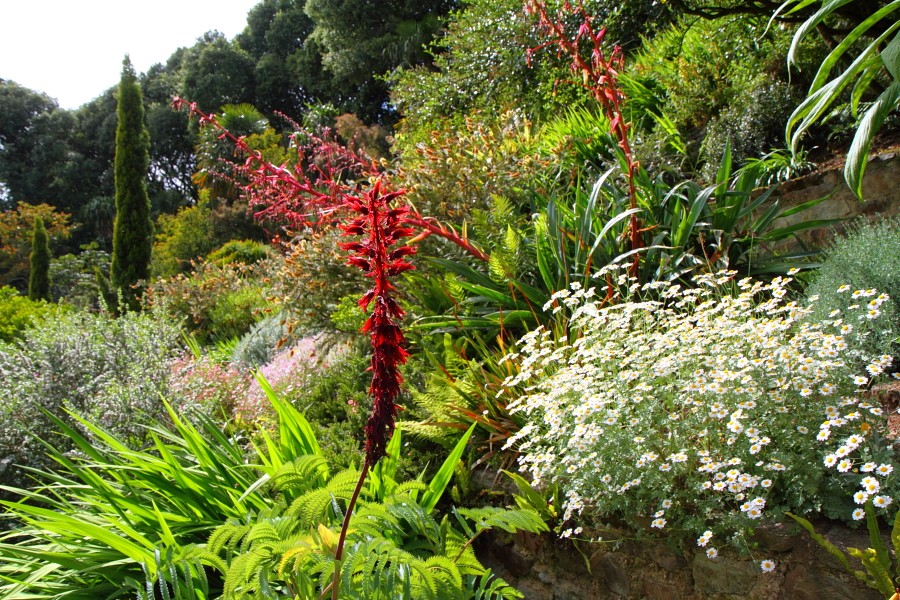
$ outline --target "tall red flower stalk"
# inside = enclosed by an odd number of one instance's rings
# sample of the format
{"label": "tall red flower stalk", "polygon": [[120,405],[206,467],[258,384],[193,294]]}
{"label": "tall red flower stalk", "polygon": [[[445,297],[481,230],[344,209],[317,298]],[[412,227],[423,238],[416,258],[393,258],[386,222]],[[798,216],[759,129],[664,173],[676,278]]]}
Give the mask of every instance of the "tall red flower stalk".
{"label": "tall red flower stalk", "polygon": [[357,303],[365,311],[372,305],[372,310],[361,331],[369,334],[372,348],[371,366],[372,378],[369,392],[373,402],[373,409],[366,426],[366,464],[372,468],[385,454],[385,449],[393,431],[396,414],[395,400],[399,395],[403,379],[399,367],[406,362],[408,354],[404,348],[405,339],[398,322],[405,313],[393,297],[394,288],[390,278],[414,268],[404,257],[415,253],[415,249],[399,242],[414,233],[413,229],[404,225],[404,216],[409,212],[407,207],[390,208],[392,201],[404,194],[403,190],[383,192],[383,179],[378,179],[372,188],[360,197],[347,196],[343,204],[359,216],[340,226],[346,236],[362,236],[364,240],[344,243],[340,246],[352,254],[348,262],[364,271],[373,281],[373,285]]}
{"label": "tall red flower stalk", "polygon": [[[536,16],[540,27],[548,39],[538,46],[527,51],[527,57],[529,61],[535,52],[547,47],[556,46],[558,56],[568,57],[571,71],[581,77],[581,84],[589,90],[592,96],[600,105],[610,123],[610,130],[616,138],[624,156],[630,201],[630,210],[637,208],[637,192],[635,182],[635,172],[638,166],[630,147],[629,134],[630,124],[625,120],[622,110],[622,103],[625,97],[617,78],[624,65],[624,58],[621,47],[616,44],[608,56],[604,51],[603,44],[606,28],[595,29],[593,19],[580,2],[577,7],[566,1],[559,12],[552,17],[544,0],[524,0],[525,9],[528,14]],[[632,251],[643,246],[640,227],[636,213],[631,213],[629,231]],[[567,13],[580,16],[581,22],[576,32],[571,34],[565,22]],[[635,254],[631,274],[636,274],[639,256]]]}
{"label": "tall red flower stalk", "polygon": [[[419,238],[432,234],[440,235],[459,244],[475,256],[487,260],[486,255],[449,229],[410,210],[408,206],[392,206],[393,202],[404,195],[405,190],[387,191],[384,176],[377,173],[377,166],[359,160],[354,163],[352,152],[324,144],[319,145],[321,155],[292,168],[270,164],[242,138],[235,136],[220,126],[213,116],[200,112],[195,105],[176,98],[175,108],[185,108],[200,116],[201,124],[218,127],[221,139],[228,139],[248,158],[239,171],[250,183],[244,186],[255,206],[262,206],[256,217],[280,216],[293,226],[310,226],[337,219],[349,212],[356,216],[339,226],[345,236],[362,239],[340,244],[350,255],[348,263],[361,269],[374,282],[357,303],[365,311],[372,310],[360,331],[369,335],[372,349],[370,394],[373,405],[365,430],[365,459],[357,484],[347,505],[335,554],[335,572],[330,587],[332,600],[338,600],[342,556],[351,517],[369,470],[385,455],[388,443],[394,431],[397,412],[396,400],[400,393],[403,380],[400,369],[407,359],[404,334],[398,322],[405,314],[393,295],[395,288],[390,279],[415,267],[405,259],[416,250],[401,241],[419,231]],[[353,184],[345,184],[335,177],[334,163],[354,168],[356,172],[375,178],[375,183],[365,192],[357,193]],[[314,182],[304,173],[311,170],[318,176]]]}

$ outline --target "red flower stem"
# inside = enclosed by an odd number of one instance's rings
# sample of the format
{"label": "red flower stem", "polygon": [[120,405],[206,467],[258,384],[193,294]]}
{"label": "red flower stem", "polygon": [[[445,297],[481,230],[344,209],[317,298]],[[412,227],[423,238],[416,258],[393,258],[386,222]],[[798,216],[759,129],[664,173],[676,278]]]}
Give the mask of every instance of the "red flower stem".
{"label": "red flower stem", "polygon": [[331,588],[331,594],[332,600],[338,600],[341,575],[342,561],[343,551],[352,513],[368,473],[369,465],[366,460],[363,465],[360,475],[353,493],[347,505],[335,554],[335,570]]}
{"label": "red flower stem", "polygon": [[[428,235],[434,234],[450,241],[465,251],[472,256],[484,262],[489,261],[489,256],[472,244],[467,239],[460,236],[451,230],[434,222],[430,219],[423,217],[417,213],[410,213],[404,217],[403,221],[408,224],[422,230]],[[416,238],[421,240],[424,236],[420,235]]]}

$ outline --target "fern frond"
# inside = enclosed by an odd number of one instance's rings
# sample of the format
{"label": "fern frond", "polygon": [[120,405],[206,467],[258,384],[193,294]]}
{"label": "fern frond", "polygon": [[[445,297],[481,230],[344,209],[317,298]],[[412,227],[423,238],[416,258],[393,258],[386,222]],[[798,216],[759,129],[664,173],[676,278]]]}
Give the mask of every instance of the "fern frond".
{"label": "fern frond", "polygon": [[501,600],[524,599],[523,594],[514,588],[510,586],[503,580],[493,576],[492,572],[488,569],[480,576],[471,576],[466,579],[468,593],[467,597],[473,600]]}
{"label": "fern frond", "polygon": [[276,543],[281,537],[279,533],[273,525],[269,522],[259,522],[252,526],[245,539],[245,543],[253,545],[259,542],[265,542]]}
{"label": "fern frond", "polygon": [[889,572],[885,567],[876,549],[870,548],[863,550],[855,548],[848,548],[849,553],[860,561],[866,570],[866,573],[857,570],[853,574],[867,585],[888,597],[894,594],[895,588]]}
{"label": "fern frond", "polygon": [[403,529],[399,521],[384,504],[372,502],[358,507],[351,522],[351,526],[356,536],[362,538],[391,537],[402,533]]}
{"label": "fern frond", "polygon": [[462,575],[458,567],[448,556],[436,555],[426,559],[425,564],[435,575],[445,583],[440,587],[445,588],[451,585],[454,590],[462,590],[463,582]]}
{"label": "fern frond", "polygon": [[898,510],[895,516],[893,527],[891,533],[891,539],[892,545],[894,549],[894,554],[898,561],[900,561],[900,510]]}
{"label": "fern frond", "polygon": [[410,480],[399,484],[395,489],[391,495],[391,498],[397,498],[401,496],[407,496],[415,499],[415,495],[411,492],[423,492],[428,490],[428,485],[422,481]]}
{"label": "fern frond", "polygon": [[303,494],[292,503],[285,512],[285,515],[298,518],[297,528],[307,529],[322,521],[329,521],[325,517],[330,509],[334,499],[347,500],[352,494],[358,478],[358,473],[353,470],[346,470],[337,474],[323,487],[313,489]]}
{"label": "fern frond", "polygon": [[302,455],[278,468],[272,478],[273,487],[278,491],[292,490],[302,493],[319,484],[319,477],[323,470],[328,468],[327,460],[323,456],[313,455]]}
{"label": "fern frond", "polygon": [[547,525],[536,511],[529,509],[509,509],[498,507],[480,507],[482,508],[456,509],[459,514],[474,522],[476,535],[482,531],[489,529],[500,529],[512,533],[519,531],[525,531],[533,533],[548,531]]}
{"label": "fern frond", "polygon": [[875,551],[877,559],[883,571],[890,571],[891,565],[891,560],[890,555],[882,539],[874,507],[871,500],[865,502],[866,522],[870,540],[870,548]]}
{"label": "fern frond", "polygon": [[382,538],[354,544],[349,548],[345,548],[346,558],[342,567],[342,584],[348,587],[346,596],[360,596],[355,593],[363,585],[376,585],[379,595],[368,594],[361,597],[395,597],[393,590],[399,581],[405,581],[412,594],[407,598],[418,600],[435,599],[438,593],[438,585],[434,575],[423,560]]}
{"label": "fern frond", "polygon": [[228,556],[234,554],[237,546],[244,537],[250,530],[250,525],[229,522],[217,527],[211,534],[207,543],[207,549],[212,553],[216,555],[221,555],[224,553]]}
{"label": "fern frond", "polygon": [[315,546],[309,538],[297,541],[286,550],[282,551],[276,570],[279,575],[283,575],[285,572],[302,573],[303,569],[301,568],[311,554],[315,551]]}

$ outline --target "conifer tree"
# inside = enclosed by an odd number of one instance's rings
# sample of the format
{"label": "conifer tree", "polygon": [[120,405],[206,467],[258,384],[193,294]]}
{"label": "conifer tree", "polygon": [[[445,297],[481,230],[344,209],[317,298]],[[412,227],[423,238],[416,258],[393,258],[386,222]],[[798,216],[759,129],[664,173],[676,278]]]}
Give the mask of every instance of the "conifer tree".
{"label": "conifer tree", "polygon": [[153,228],[151,218],[151,207],[146,182],[149,165],[149,135],[145,125],[142,92],[130,60],[126,55],[118,91],[115,164],[114,168],[116,217],[114,223],[112,256],[110,277],[113,287],[120,291],[128,306],[136,309],[141,292],[134,287],[139,281],[148,279],[152,244]]}
{"label": "conifer tree", "polygon": [[36,217],[34,221],[32,240],[32,250],[30,256],[30,269],[28,295],[30,300],[50,300],[50,261],[51,257],[49,245],[49,238],[42,218]]}

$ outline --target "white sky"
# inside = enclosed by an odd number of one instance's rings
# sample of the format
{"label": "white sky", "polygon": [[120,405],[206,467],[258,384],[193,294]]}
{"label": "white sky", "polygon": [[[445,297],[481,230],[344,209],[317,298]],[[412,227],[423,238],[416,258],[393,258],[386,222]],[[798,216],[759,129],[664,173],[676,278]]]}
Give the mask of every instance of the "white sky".
{"label": "white sky", "polygon": [[261,0],[0,0],[0,77],[55,98],[62,108],[74,109],[90,101],[118,83],[124,54],[129,54],[136,71],[142,73],[155,63],[164,63],[177,48],[191,46],[207,31],[218,30],[231,39],[245,28],[247,12]]}

